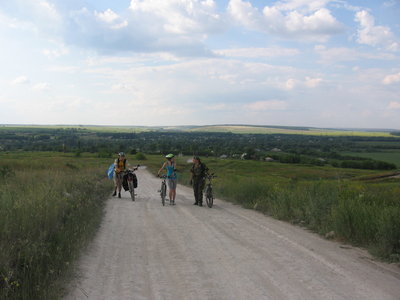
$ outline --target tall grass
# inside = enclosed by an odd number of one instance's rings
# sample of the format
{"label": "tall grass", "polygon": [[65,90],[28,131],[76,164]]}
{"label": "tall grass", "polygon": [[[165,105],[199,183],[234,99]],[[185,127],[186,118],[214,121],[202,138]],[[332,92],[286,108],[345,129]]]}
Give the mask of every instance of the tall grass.
{"label": "tall grass", "polygon": [[1,157],[0,171],[0,299],[56,299],[60,292],[61,280],[84,244],[93,234],[101,219],[104,202],[111,189],[110,185],[105,176],[105,167],[100,164],[97,166],[91,161],[79,158],[62,157],[58,155],[42,157],[31,153],[32,157]]}

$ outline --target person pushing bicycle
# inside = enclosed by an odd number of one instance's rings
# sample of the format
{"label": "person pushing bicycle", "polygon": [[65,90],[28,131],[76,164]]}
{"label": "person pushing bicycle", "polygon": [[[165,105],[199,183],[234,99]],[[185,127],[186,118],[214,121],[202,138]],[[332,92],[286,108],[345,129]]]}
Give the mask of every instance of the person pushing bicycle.
{"label": "person pushing bicycle", "polygon": [[200,157],[197,156],[193,157],[193,164],[190,171],[191,172],[191,176],[190,183],[192,185],[194,193],[195,201],[194,205],[202,206],[203,200],[203,190],[205,186],[205,178],[208,171],[208,170],[207,166],[203,163],[201,162]]}
{"label": "person pushing bicycle", "polygon": [[176,191],[177,184],[176,167],[176,163],[174,158],[174,154],[169,154],[165,156],[166,160],[158,172],[158,176],[160,176],[161,171],[165,169],[166,169],[167,173],[166,175],[167,177],[167,183],[169,191],[169,194],[170,204],[175,205]]}
{"label": "person pushing bicycle", "polygon": [[124,173],[126,170],[127,166],[129,166],[129,163],[128,163],[124,152],[120,152],[118,153],[118,157],[114,162],[114,177],[113,175],[114,181],[114,191],[112,195],[112,196],[116,196],[118,189],[118,198],[121,198],[121,194],[122,184]]}

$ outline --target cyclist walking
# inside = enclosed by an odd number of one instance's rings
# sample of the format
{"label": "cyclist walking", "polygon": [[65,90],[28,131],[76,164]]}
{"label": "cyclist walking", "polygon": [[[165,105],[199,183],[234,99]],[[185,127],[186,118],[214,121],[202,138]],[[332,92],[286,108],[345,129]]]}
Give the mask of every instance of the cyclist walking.
{"label": "cyclist walking", "polygon": [[118,191],[118,198],[121,198],[121,192],[123,179],[124,173],[126,169],[129,164],[126,159],[125,154],[124,152],[120,152],[118,153],[118,157],[114,162],[114,194],[113,192],[112,196],[116,196],[117,194],[117,189]]}
{"label": "cyclist walking", "polygon": [[202,206],[203,200],[203,191],[205,184],[205,177],[208,170],[207,166],[203,163],[201,162],[200,157],[196,156],[194,157],[193,158],[193,164],[190,171],[191,173],[191,178],[190,182],[193,188],[194,192],[195,201],[194,205]]}
{"label": "cyclist walking", "polygon": [[175,205],[176,191],[177,183],[176,168],[176,164],[174,156],[174,154],[169,154],[165,156],[166,160],[158,172],[158,176],[160,176],[161,171],[165,169],[167,172],[166,177],[167,175],[167,183],[169,191],[169,195],[170,203],[171,205]]}

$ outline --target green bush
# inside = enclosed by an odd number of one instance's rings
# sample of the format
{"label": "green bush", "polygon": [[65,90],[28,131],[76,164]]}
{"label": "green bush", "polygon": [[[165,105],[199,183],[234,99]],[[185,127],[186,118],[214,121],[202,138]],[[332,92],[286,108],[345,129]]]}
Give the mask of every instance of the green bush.
{"label": "green bush", "polygon": [[137,152],[139,153],[136,153],[135,158],[137,160],[147,160],[146,156],[142,153],[141,152]]}
{"label": "green bush", "polygon": [[15,175],[15,173],[10,166],[6,165],[0,167],[0,179]]}

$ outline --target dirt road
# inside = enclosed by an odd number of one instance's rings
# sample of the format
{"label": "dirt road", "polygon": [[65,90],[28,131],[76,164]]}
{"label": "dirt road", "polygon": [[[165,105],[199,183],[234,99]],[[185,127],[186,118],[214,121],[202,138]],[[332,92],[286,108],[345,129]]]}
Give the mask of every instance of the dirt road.
{"label": "dirt road", "polygon": [[80,259],[77,277],[65,299],[219,299],[380,299],[400,299],[400,270],[398,266],[374,262],[365,251],[326,240],[301,228],[269,218],[259,213],[217,200],[213,208],[193,206],[192,190],[178,185],[177,206],[162,206],[157,190],[161,181],[151,176],[146,170],[138,170],[139,184],[137,201],[133,203],[125,192],[122,199],[113,198],[108,201],[104,221],[94,241]]}

